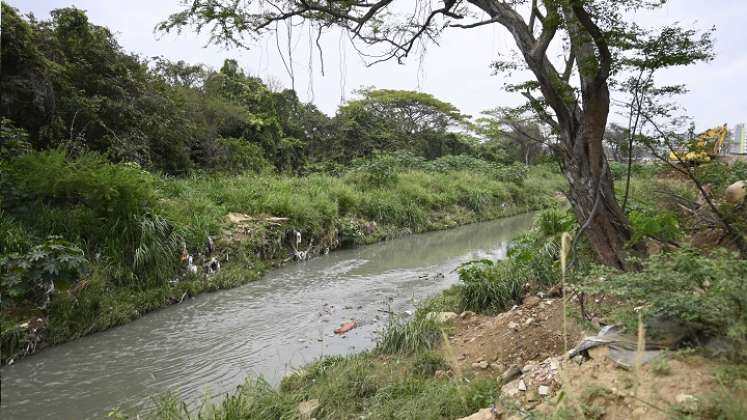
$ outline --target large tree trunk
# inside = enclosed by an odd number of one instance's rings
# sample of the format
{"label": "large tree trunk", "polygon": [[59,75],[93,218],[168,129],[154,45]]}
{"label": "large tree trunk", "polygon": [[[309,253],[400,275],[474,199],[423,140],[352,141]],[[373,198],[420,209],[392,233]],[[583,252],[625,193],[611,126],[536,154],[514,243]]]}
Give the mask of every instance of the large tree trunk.
{"label": "large tree trunk", "polygon": [[629,223],[614,194],[612,178],[609,169],[605,164],[598,187],[599,195],[597,199],[596,177],[591,173],[590,166],[584,163],[577,164],[578,160],[574,159],[570,162],[564,163],[564,174],[570,184],[570,191],[569,198],[579,224],[587,226],[584,232],[600,261],[606,265],[626,270],[626,245],[632,236]]}

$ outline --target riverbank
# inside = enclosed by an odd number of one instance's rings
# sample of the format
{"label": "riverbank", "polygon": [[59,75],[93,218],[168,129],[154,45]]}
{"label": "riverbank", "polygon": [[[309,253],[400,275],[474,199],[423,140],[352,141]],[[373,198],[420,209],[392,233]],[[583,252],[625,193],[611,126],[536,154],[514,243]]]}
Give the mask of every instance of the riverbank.
{"label": "riverbank", "polygon": [[[551,194],[564,187],[562,177],[545,167],[531,167],[521,179],[498,181],[494,174],[461,170],[439,172],[398,170],[381,180],[372,181],[365,173],[353,172],[343,176],[315,175],[300,177],[255,174],[231,177],[201,176],[184,179],[159,177],[132,167],[95,160],[72,162],[48,153],[17,161],[17,180],[11,166],[7,181],[16,181],[14,193],[25,196],[34,213],[18,211],[4,219],[3,236],[16,238],[18,249],[37,250],[45,245],[43,234],[57,234],[74,240],[62,250],[79,248],[86,257],[85,268],[71,270],[69,278],[57,277],[54,291],[42,308],[33,298],[37,291],[17,300],[3,299],[2,351],[3,363],[59,343],[121,325],[150,312],[204,292],[234,287],[259,278],[268,267],[280,265],[295,255],[311,256],[337,248],[375,242],[406,234],[429,231],[503,217],[543,207],[552,200]],[[192,275],[178,259],[182,246],[193,258],[198,272]],[[223,268],[216,274],[203,274],[201,265],[215,257]],[[60,253],[49,256],[53,263],[61,261],[66,254]],[[109,192],[106,197],[97,192],[99,181]],[[27,172],[27,166],[37,164],[40,170]],[[210,236],[213,252],[205,245]],[[50,189],[48,179],[58,181]],[[38,173],[39,178],[20,175]]]}
{"label": "riverbank", "polygon": [[[577,299],[562,300],[558,287],[544,290],[529,289],[517,305],[493,315],[462,311],[466,303],[461,285],[423,305],[412,319],[391,321],[375,349],[345,357],[336,356],[323,358],[285,377],[278,390],[254,376],[219,404],[204,403],[188,411],[179,399],[167,394],[159,399],[153,419],[187,419],[199,412],[204,419],[275,418],[301,419],[396,418],[418,418],[480,420],[533,418],[562,419],[589,418],[612,419],[644,418],[649,419],[742,419],[747,411],[744,401],[747,396],[747,368],[731,351],[740,352],[738,344],[718,339],[705,346],[687,344],[661,351],[651,360],[637,367],[621,368],[604,345],[570,359],[565,355],[586,337],[597,335],[601,326],[618,316],[631,313],[627,302],[595,293],[594,302],[595,319],[592,323],[581,318],[582,307]],[[705,290],[709,300],[725,292],[722,286],[747,274],[747,264],[730,258],[719,269],[718,276],[726,276],[717,287],[722,290]],[[650,331],[647,323],[641,344],[671,331],[666,329]],[[649,281],[658,269],[648,266],[638,277]],[[667,299],[672,303],[690,293],[689,289]],[[651,297],[653,302],[664,297],[662,292]],[[672,277],[682,278],[685,274],[675,270]],[[742,268],[730,269],[740,263]]]}
{"label": "riverbank", "polygon": [[[324,356],[349,354],[374,347],[378,334],[387,324],[387,311],[404,314],[414,311],[421,302],[459,281],[455,270],[463,263],[475,259],[502,259],[511,240],[528,229],[536,213],[531,213],[421,234],[404,236],[370,245],[338,250],[302,263],[290,263],[266,272],[262,279],[236,288],[207,293],[152,313],[137,321],[54,347],[3,368],[2,411],[15,419],[102,418],[115,406],[132,415],[151,408],[154,396],[168,390],[192,407],[202,402],[205,395],[223,395],[234,392],[246,377],[261,377],[276,387],[284,375]],[[345,334],[333,334],[336,327],[353,320],[357,321],[357,327]]]}
{"label": "riverbank", "polygon": [[[637,271],[621,272],[596,265],[586,244],[578,246],[576,268],[563,279],[560,270],[562,234],[576,228],[573,214],[557,208],[540,213],[530,233],[515,241],[507,259],[499,261],[480,260],[460,268],[460,284],[420,307],[412,318],[395,314],[373,350],[346,357],[327,357],[311,364],[284,379],[278,390],[253,377],[219,404],[206,403],[189,411],[171,394],[161,398],[153,419],[185,419],[199,412],[202,418],[434,418],[475,420],[533,418],[567,419],[578,418],[628,419],[705,418],[743,419],[747,411],[747,369],[745,364],[746,318],[743,310],[746,299],[743,282],[747,275],[747,263],[728,242],[716,243],[717,233],[699,226],[708,209],[692,212],[676,204],[685,197],[698,198],[692,185],[663,171],[634,178],[631,187],[633,233],[645,237],[649,252]],[[583,336],[594,336],[612,325],[616,326],[613,343],[582,351],[570,360],[566,352],[580,343]],[[734,205],[723,194],[730,178],[713,184],[714,198],[723,210]],[[743,224],[744,207],[734,216]],[[624,360],[611,349],[627,353]]]}

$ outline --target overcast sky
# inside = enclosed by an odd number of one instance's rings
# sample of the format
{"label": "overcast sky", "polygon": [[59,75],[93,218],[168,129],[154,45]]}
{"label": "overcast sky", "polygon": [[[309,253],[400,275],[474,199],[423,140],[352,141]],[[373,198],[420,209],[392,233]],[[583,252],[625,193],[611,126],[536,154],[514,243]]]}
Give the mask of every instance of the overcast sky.
{"label": "overcast sky", "polygon": [[[367,67],[339,32],[329,32],[323,40],[325,75],[321,76],[318,52],[312,51],[313,71],[309,72],[309,45],[306,29],[294,28],[293,55],[296,90],[302,100],[311,100],[326,113],[333,114],[342,99],[353,97],[351,91],[366,85],[384,88],[422,90],[454,104],[465,113],[475,116],[485,109],[522,103],[520,95],[503,92],[501,87],[511,80],[505,75],[493,75],[489,65],[501,51],[507,52],[514,44],[508,33],[494,25],[469,30],[453,29],[446,32],[438,45],[431,45],[424,56],[413,56],[404,66],[392,62]],[[669,5],[654,15],[648,14],[635,17],[647,25],[677,21],[704,29],[716,26],[716,59],[712,62],[670,71],[661,81],[686,84],[691,91],[680,100],[701,129],[728,122],[730,126],[747,120],[747,0],[670,0]],[[290,79],[280,58],[274,38],[267,38],[250,50],[226,50],[217,46],[206,46],[207,38],[187,31],[180,35],[155,34],[153,29],[157,23],[181,8],[178,0],[9,0],[10,4],[24,13],[33,12],[38,19],[47,19],[51,9],[73,5],[87,11],[92,23],[109,27],[125,50],[147,57],[162,56],[172,60],[183,60],[219,68],[225,58],[235,58],[245,70],[264,79],[273,78],[290,88]],[[288,49],[282,39],[284,53]]]}

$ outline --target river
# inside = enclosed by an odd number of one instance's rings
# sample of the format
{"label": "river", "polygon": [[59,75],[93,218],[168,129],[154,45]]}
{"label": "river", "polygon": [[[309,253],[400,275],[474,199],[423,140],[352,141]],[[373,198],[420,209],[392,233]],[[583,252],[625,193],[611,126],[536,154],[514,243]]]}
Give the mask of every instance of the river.
{"label": "river", "polygon": [[[510,240],[529,228],[533,215],[527,214],[514,217],[401,238],[354,249],[336,251],[301,264],[291,264],[269,271],[261,280],[236,288],[203,295],[149,314],[134,322],[48,349],[3,368],[0,410],[3,419],[73,419],[102,418],[115,406],[129,412],[146,409],[153,396],[169,390],[194,405],[208,395],[214,398],[234,390],[249,375],[260,375],[275,385],[284,374],[324,355],[346,354],[372,348],[378,330],[386,323],[385,309],[401,314],[414,308],[417,303],[457,282],[456,266],[466,261],[485,258],[503,258]],[[335,327],[349,320],[357,320],[361,326],[342,336],[332,334]]]}

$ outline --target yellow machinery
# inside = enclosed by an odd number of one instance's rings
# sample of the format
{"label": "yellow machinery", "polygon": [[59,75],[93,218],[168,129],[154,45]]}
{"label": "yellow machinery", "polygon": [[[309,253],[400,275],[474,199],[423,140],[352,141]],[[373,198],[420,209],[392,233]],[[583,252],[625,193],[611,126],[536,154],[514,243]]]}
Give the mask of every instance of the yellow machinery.
{"label": "yellow machinery", "polygon": [[712,128],[707,130],[695,138],[684,148],[670,153],[669,157],[670,161],[687,163],[693,165],[708,162],[720,155],[722,146],[726,139],[728,132],[726,123],[725,125]]}

